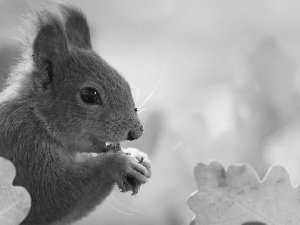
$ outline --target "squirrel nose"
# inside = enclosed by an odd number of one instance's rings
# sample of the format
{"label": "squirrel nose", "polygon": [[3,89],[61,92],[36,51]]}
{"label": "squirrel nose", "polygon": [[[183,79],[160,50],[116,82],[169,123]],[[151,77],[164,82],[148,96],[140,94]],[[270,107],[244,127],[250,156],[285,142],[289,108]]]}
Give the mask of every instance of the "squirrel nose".
{"label": "squirrel nose", "polygon": [[142,136],[144,129],[143,125],[141,125],[138,129],[129,131],[128,133],[127,140],[132,141],[136,139],[137,139]]}
{"label": "squirrel nose", "polygon": [[129,131],[128,135],[127,140],[132,141],[136,139],[135,135],[133,131]]}

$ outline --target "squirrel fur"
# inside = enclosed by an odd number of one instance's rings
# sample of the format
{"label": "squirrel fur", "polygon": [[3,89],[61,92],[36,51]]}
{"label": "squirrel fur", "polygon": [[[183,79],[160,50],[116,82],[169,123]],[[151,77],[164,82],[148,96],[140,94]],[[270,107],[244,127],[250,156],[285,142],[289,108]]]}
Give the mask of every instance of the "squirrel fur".
{"label": "squirrel fur", "polygon": [[87,215],[109,195],[116,183],[122,191],[131,191],[136,194],[141,184],[145,183],[151,174],[150,167],[150,162],[146,154],[136,149],[120,149],[114,152],[107,148],[108,143],[118,144],[123,141],[137,139],[142,135],[144,128],[138,116],[128,83],[120,74],[99,56],[92,48],[88,23],[83,13],[77,8],[60,4],[59,9],[60,14],[45,10],[36,11],[26,38],[22,59],[12,70],[6,83],[6,87],[0,95],[0,155],[12,161],[16,168],[17,174],[13,184],[25,187],[31,195],[32,203],[28,217],[20,224],[24,225],[69,224]]}

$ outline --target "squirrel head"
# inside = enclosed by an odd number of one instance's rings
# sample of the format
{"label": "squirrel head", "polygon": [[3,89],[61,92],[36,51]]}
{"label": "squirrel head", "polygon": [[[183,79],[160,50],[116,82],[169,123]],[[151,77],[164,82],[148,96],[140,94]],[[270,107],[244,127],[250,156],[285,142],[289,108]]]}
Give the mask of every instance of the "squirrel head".
{"label": "squirrel head", "polygon": [[141,136],[144,128],[138,116],[129,85],[125,79],[113,68],[96,53],[92,49],[89,27],[86,18],[80,10],[65,5],[61,5],[63,20],[56,15],[47,11],[38,14],[38,19],[36,24],[38,28],[31,45],[33,67],[29,84],[30,88],[30,100],[35,107],[35,112],[52,134],[67,148],[73,151],[103,152],[108,142],[116,143],[127,140],[134,140]]}

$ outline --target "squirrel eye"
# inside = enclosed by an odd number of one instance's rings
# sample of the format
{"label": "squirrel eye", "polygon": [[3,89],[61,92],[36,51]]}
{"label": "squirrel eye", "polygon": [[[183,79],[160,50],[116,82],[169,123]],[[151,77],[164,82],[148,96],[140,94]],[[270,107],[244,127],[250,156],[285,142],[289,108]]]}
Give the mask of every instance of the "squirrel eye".
{"label": "squirrel eye", "polygon": [[103,103],[100,95],[98,91],[94,88],[89,87],[81,90],[80,94],[81,98],[82,101],[88,104],[95,104],[102,105]]}

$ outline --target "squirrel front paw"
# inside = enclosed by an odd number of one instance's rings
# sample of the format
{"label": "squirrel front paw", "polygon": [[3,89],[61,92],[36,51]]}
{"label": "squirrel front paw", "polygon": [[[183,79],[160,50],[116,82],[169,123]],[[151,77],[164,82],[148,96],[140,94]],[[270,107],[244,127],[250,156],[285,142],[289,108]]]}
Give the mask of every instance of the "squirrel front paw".
{"label": "squirrel front paw", "polygon": [[[140,165],[144,166],[147,170],[147,178],[150,178],[151,176],[151,165],[150,160],[147,155],[146,153],[140,151],[140,150],[133,148],[129,148],[121,150],[125,153],[125,154],[137,160]],[[131,183],[133,194],[137,194],[139,189],[142,184],[142,183],[137,180],[133,180]],[[121,190],[122,192],[122,189]]]}
{"label": "squirrel front paw", "polygon": [[132,157],[138,160],[139,164],[143,165],[147,170],[148,172],[148,178],[152,177],[151,176],[151,166],[150,159],[149,159],[147,154],[137,149],[133,148],[129,148],[125,149],[122,149],[122,153],[123,152],[127,155]]}
{"label": "squirrel front paw", "polygon": [[151,174],[151,169],[150,161],[146,154],[136,149],[131,148],[113,154],[113,160],[110,166],[110,172],[113,178],[122,192],[126,192],[131,190],[133,195],[137,194],[139,189],[142,184],[146,183],[148,178],[150,178]]}

